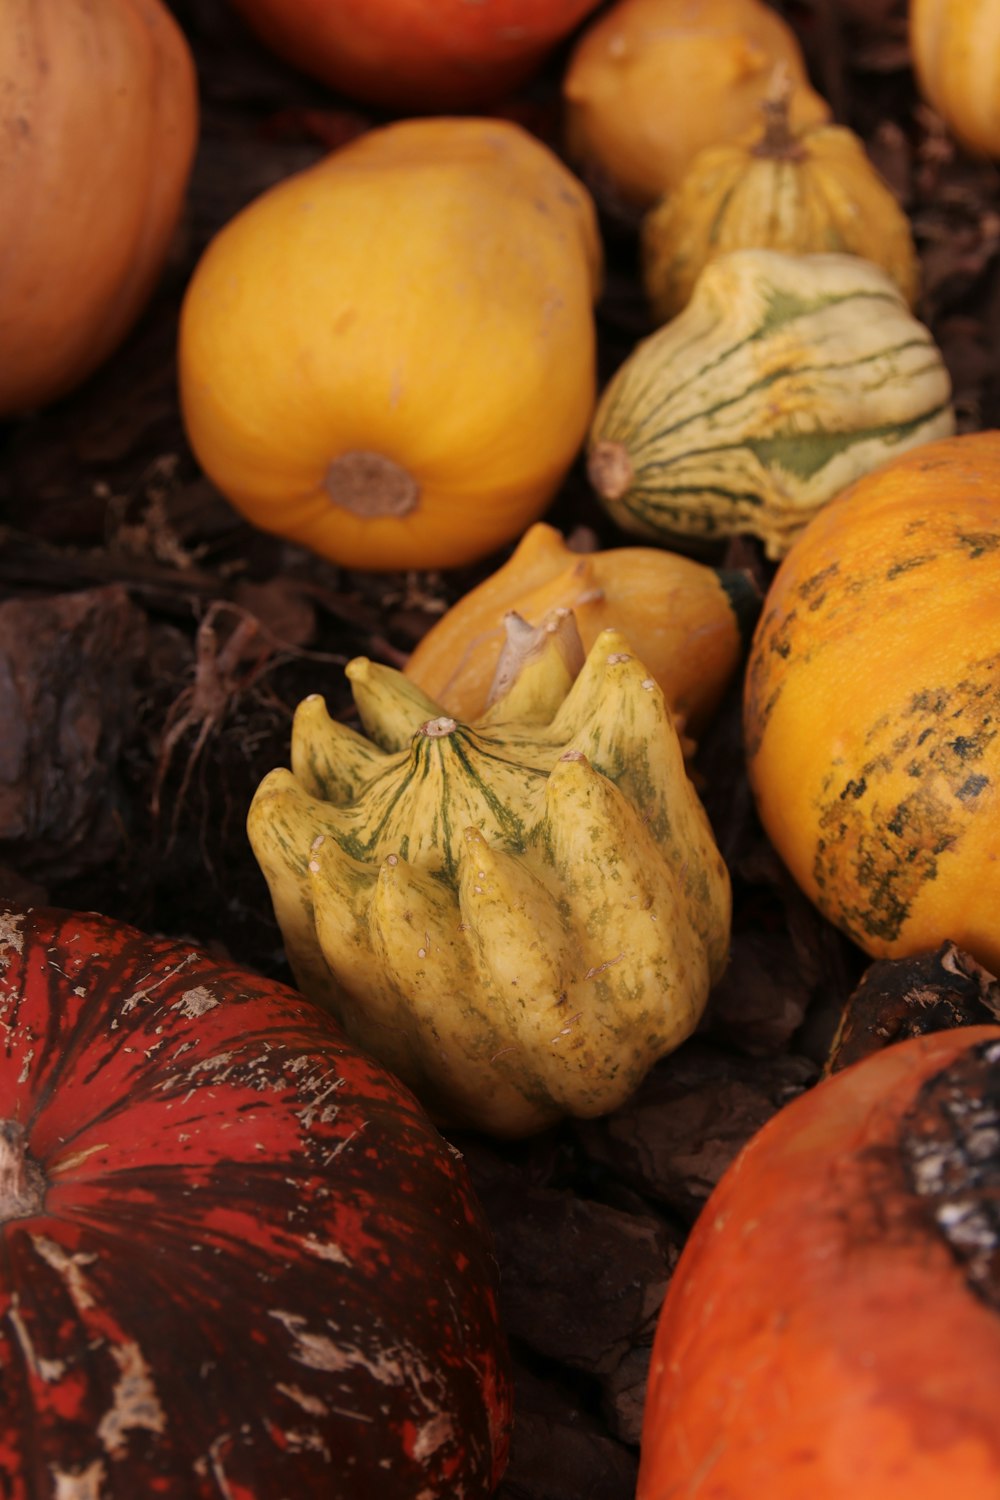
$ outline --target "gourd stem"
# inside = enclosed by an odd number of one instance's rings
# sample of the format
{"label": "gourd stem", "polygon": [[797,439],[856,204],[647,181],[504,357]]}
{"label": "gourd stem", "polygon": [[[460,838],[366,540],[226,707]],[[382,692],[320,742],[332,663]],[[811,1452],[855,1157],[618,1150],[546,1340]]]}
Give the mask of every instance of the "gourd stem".
{"label": "gourd stem", "polygon": [[404,516],[415,510],[420,498],[420,487],[409,472],[393,460],[371,450],[351,450],[340,455],[329,464],[324,480],[324,487],[333,503],[363,519],[373,519]]}
{"label": "gourd stem", "polygon": [[603,440],[597,442],[588,457],[587,464],[588,477],[596,492],[606,500],[615,501],[624,496],[631,484],[634,473],[632,463],[627,450],[623,444],[615,441]]}
{"label": "gourd stem", "polygon": [[775,160],[801,160],[806,154],[805,148],[792,132],[789,117],[792,83],[786,64],[780,63],[775,68],[768,92],[761,102],[764,124],[763,134],[751,149],[751,156]]}
{"label": "gourd stem", "polygon": [[45,1181],[40,1166],[28,1155],[24,1128],[17,1121],[0,1119],[0,1222],[31,1216],[41,1211],[44,1203]]}

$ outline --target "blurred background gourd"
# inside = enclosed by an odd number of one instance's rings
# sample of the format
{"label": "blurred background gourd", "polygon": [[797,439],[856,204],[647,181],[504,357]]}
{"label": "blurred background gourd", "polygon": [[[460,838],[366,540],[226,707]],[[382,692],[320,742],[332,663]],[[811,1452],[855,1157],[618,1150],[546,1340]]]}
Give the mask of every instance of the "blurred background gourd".
{"label": "blurred background gourd", "polygon": [[31,409],[63,395],[94,371],[124,338],[148,300],[161,273],[182,208],[199,126],[194,62],[182,31],[160,0],[6,0],[0,10],[0,125],[5,143],[0,192],[0,416]]}

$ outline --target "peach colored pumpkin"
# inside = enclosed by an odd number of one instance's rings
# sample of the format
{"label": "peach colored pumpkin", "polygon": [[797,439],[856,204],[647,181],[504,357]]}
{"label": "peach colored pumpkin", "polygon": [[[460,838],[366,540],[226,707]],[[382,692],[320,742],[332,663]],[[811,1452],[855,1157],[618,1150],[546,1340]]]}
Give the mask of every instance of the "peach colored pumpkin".
{"label": "peach colored pumpkin", "polygon": [[5,0],[0,7],[0,135],[4,141],[0,203],[0,415],[40,406],[69,391],[100,365],[132,327],[159,278],[182,207],[197,136],[198,110],[194,63],[185,38],[169,11],[159,0]]}

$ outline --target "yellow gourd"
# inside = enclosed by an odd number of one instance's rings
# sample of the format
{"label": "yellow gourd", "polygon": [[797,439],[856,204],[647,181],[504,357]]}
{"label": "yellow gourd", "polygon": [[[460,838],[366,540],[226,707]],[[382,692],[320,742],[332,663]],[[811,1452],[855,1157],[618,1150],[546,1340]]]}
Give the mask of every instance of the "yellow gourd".
{"label": "yellow gourd", "polygon": [[739,666],[743,652],[743,636],[753,625],[761,597],[748,572],[715,569],[673,552],[653,547],[625,547],[583,554],[572,551],[557,529],[540,521],[530,528],[506,563],[449,609],[417,645],[404,668],[405,674],[450,714],[469,721],[485,711],[507,635],[506,621],[511,612],[538,628],[555,611],[573,611],[584,651],[589,649],[604,628],[620,629],[661,688],[677,720],[695,737],[707,724]]}
{"label": "yellow gourd", "polygon": [[958,435],[899,455],[859,480],[816,516],[789,551],[766,597],[746,675],[745,730],[749,775],[764,828],[797,882],[828,919],[874,957],[896,957],[926,951],[950,938],[996,974],[1000,969],[1000,432]]}
{"label": "yellow gourd", "polygon": [[909,0],[909,40],[914,69],[921,92],[957,138],[971,152],[1000,158],[1000,0]]}
{"label": "yellow gourd", "polygon": [[790,109],[793,128],[830,118],[829,106],[810,86],[796,35],[766,0],[618,0],[586,27],[569,59],[563,85],[567,153],[596,192],[626,208],[644,210],[677,186],[692,159],[704,147],[740,136],[754,126],[776,64],[785,64],[793,87]]}
{"label": "yellow gourd", "polygon": [[346,566],[373,569],[450,567],[483,557],[515,536],[547,506],[582,442],[595,397],[593,299],[599,283],[601,253],[593,205],[586,191],[545,146],[518,126],[502,119],[447,117],[401,121],[370,132],[318,164],[270,189],[222,229],[195,270],[182,310],[179,357],[182,405],[189,441],[208,476],[248,519]]}
{"label": "yellow gourd", "polygon": [[288,955],[300,989],[338,1015],[350,1035],[405,1080],[439,1118],[512,1137],[545,1127],[563,1115],[596,1116],[621,1104],[654,1062],[691,1034],[728,956],[730,883],[704,810],[686,773],[680,742],[663,695],[620,633],[600,633],[576,679],[553,636],[487,713],[469,725],[446,715],[401,673],[358,658],[347,669],[366,736],[330,718],[316,694],[299,705],[293,725],[291,770],[274,770],[261,783],[248,814],[250,839],[269,886]]}
{"label": "yellow gourd", "polygon": [[788,81],[779,77],[764,104],[765,126],[733,142],[707,148],[695,157],[676,190],[662,199],[645,217],[642,224],[642,279],[655,320],[665,323],[685,306],[701,271],[715,256],[738,249],[765,248],[795,253],[845,252],[863,257],[887,270],[911,306],[918,293],[919,266],[908,218],[870,160],[858,135],[843,127],[818,122],[793,131],[788,120]]}

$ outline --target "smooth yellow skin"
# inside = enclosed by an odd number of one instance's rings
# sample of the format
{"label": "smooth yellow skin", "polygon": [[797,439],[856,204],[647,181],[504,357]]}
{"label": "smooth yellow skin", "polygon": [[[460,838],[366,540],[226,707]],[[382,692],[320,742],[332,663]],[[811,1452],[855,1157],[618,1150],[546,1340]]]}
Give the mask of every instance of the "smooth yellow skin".
{"label": "smooth yellow skin", "polygon": [[404,668],[405,673],[456,718],[476,718],[484,709],[505,637],[504,615],[512,609],[537,626],[555,609],[572,610],[585,651],[591,647],[601,630],[612,627],[622,631],[662,689],[674,713],[694,735],[704,729],[740,663],[743,649],[736,614],[715,570],[682,555],[659,548],[622,547],[588,554],[573,552],[557,529],[539,521],[527,533],[504,565],[455,604],[420,641]]}
{"label": "smooth yellow skin", "polygon": [[589,180],[625,205],[644,210],[676,186],[696,153],[711,144],[734,139],[755,126],[761,100],[769,90],[776,65],[783,64],[794,87],[789,107],[793,126],[830,118],[829,106],[810,86],[796,35],[773,7],[762,0],[619,0],[587,26],[572,52],[563,83],[569,159],[586,167]]}
{"label": "smooth yellow skin", "polygon": [[[272,188],[229,223],[212,242],[195,271],[182,310],[179,357],[182,406],[189,439],[209,478],[252,523],[291,538],[344,565],[369,569],[448,567],[485,556],[535,519],[552,497],[583,440],[595,394],[593,302],[600,278],[600,251],[593,206],[585,190],[548,149],[518,126],[498,119],[437,118],[403,121],[368,133],[316,166]],[[406,515],[363,516],[333,501],[324,484],[330,462],[349,452],[375,453],[402,467],[419,487],[418,504]]]}
{"label": "smooth yellow skin", "polygon": [[754,154],[762,133],[758,130],[739,142],[708,148],[695,158],[675,192],[665,197],[645,218],[642,228],[642,268],[644,285],[656,320],[665,323],[684,307],[704,266],[720,254],[747,248],[765,248],[799,254],[836,252],[858,255],[887,270],[911,307],[918,293],[919,266],[908,219],[871,162],[859,137],[844,127],[821,125],[791,135],[790,142],[802,154],[781,158]]}
{"label": "smooth yellow skin", "polygon": [[953,940],[996,974],[1000,964],[1000,434],[988,432],[923,445],[865,477],[817,515],[788,553],[769,591],[748,664],[744,723],[749,775],[765,831],[800,886],[828,917],[873,956],[904,956]]}
{"label": "smooth yellow skin", "polygon": [[909,0],[909,38],[914,69],[921,92],[959,141],[977,155],[1000,156],[1000,3],[996,0]]}

